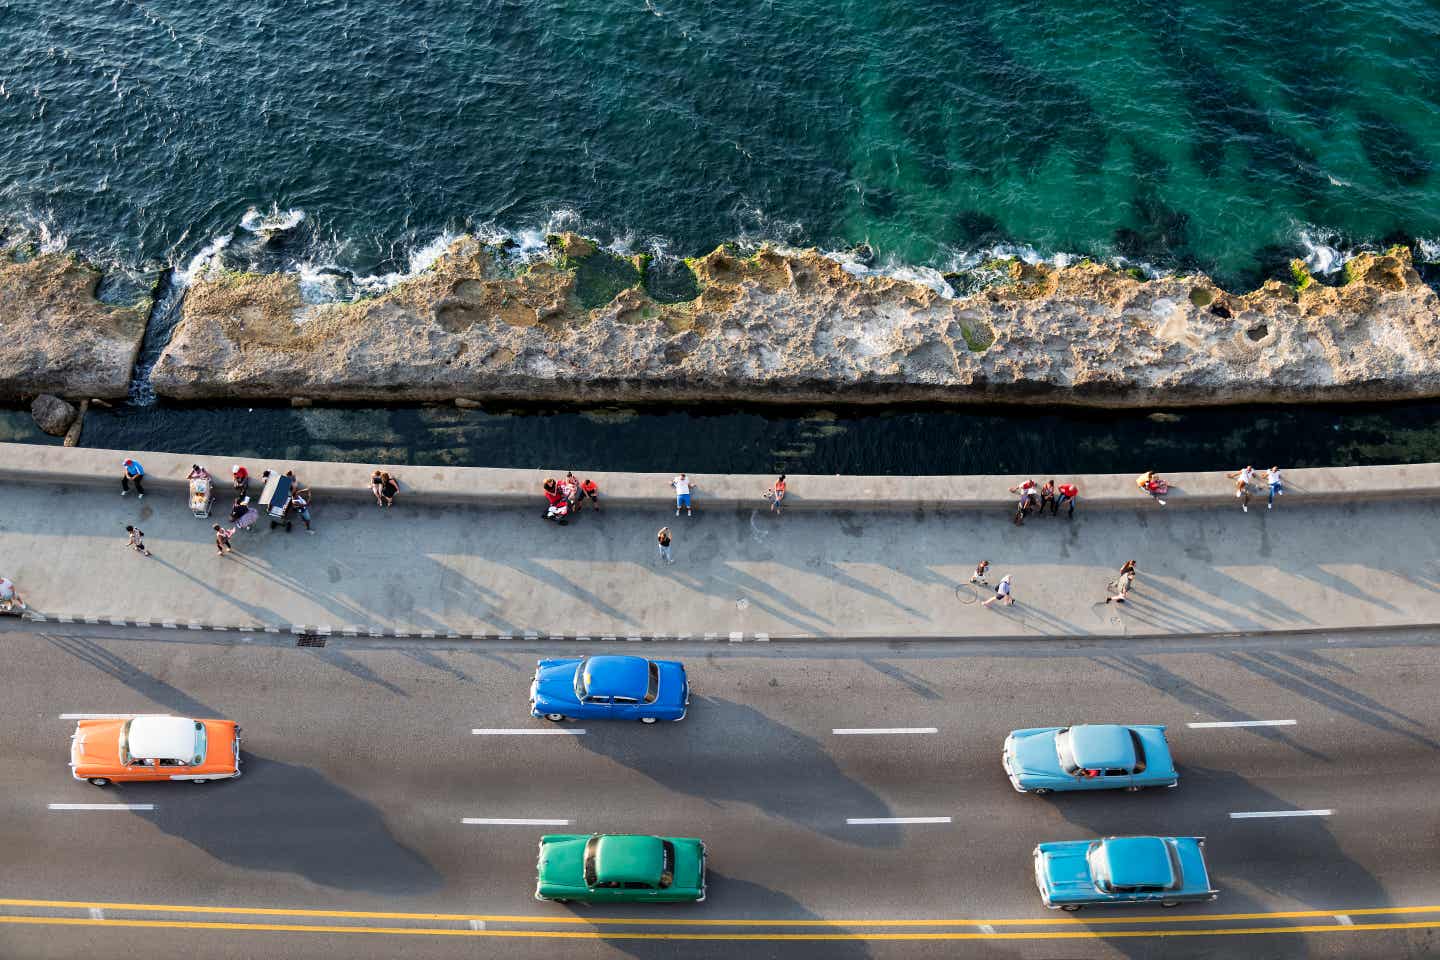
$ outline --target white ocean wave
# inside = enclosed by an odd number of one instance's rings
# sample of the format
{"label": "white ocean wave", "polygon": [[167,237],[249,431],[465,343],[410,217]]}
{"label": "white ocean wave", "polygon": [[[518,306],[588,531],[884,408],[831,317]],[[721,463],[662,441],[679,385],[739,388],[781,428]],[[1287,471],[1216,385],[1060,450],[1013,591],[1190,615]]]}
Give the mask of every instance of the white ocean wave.
{"label": "white ocean wave", "polygon": [[1421,262],[1429,263],[1440,263],[1440,239],[1430,239],[1422,238],[1415,241]]}
{"label": "white ocean wave", "polygon": [[305,220],[306,214],[302,209],[279,210],[278,205],[273,205],[270,213],[262,213],[255,207],[248,208],[241,218],[240,223],[241,228],[253,234],[267,236],[292,230]]}
{"label": "white ocean wave", "polygon": [[222,253],[230,244],[233,238],[233,233],[226,233],[213,238],[191,257],[184,267],[176,267],[173,276],[173,283],[182,289],[191,285],[194,281],[212,276],[223,270]]}
{"label": "white ocean wave", "polygon": [[351,281],[356,291],[365,296],[377,296],[431,268],[461,235],[447,231],[442,233],[424,245],[412,250],[407,259],[406,270],[352,277]]}
{"label": "white ocean wave", "polygon": [[1355,251],[1342,252],[1335,244],[1340,243],[1341,239],[1337,233],[1306,227],[1297,231],[1297,241],[1303,252],[1302,258],[1307,268],[1311,273],[1326,276],[1332,275],[1341,270],[1346,262],[1353,257]]}

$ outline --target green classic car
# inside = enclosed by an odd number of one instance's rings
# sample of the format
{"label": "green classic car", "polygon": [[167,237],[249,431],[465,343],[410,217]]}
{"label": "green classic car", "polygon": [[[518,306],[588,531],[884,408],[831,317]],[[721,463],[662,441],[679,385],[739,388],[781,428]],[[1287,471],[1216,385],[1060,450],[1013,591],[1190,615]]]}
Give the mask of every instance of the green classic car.
{"label": "green classic car", "polygon": [[706,853],[704,843],[698,839],[629,835],[557,835],[544,835],[539,842],[536,899],[560,902],[578,901],[595,903],[703,901],[706,893]]}

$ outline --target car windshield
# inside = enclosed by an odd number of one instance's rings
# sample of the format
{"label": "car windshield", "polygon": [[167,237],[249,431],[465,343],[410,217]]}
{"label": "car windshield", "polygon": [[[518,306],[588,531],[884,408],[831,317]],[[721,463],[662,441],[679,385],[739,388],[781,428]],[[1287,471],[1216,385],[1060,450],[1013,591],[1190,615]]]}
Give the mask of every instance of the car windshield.
{"label": "car windshield", "polygon": [[1101,891],[1114,892],[1108,869],[1108,864],[1102,850],[1100,842],[1096,841],[1091,844],[1087,852],[1087,861],[1094,886]]}
{"label": "car windshield", "polygon": [[203,763],[207,752],[207,730],[203,722],[197,721],[195,723],[196,733],[195,752],[193,763],[198,765]]}
{"label": "car windshield", "polygon": [[662,872],[658,886],[663,889],[671,886],[674,880],[675,854],[675,848],[669,840],[662,840],[662,849],[663,853]]}
{"label": "car windshield", "polygon": [[596,853],[598,846],[599,836],[592,836],[587,842],[584,849],[583,862],[584,881],[587,887],[596,887],[598,878],[596,871]]}
{"label": "car windshield", "polygon": [[1146,759],[1142,741],[1137,732],[1132,729],[1129,731],[1135,756],[1135,760],[1134,773],[1138,774],[1144,772],[1146,768]]}
{"label": "car windshield", "polygon": [[1068,774],[1074,775],[1078,773],[1080,769],[1074,757],[1071,743],[1070,728],[1064,728],[1055,735],[1055,743],[1058,759],[1061,769]]}
{"label": "car windshield", "polygon": [[119,738],[119,756],[121,764],[128,764],[132,761],[129,752],[129,734],[131,725],[134,720],[127,720],[122,727]]}
{"label": "car windshield", "polygon": [[588,663],[588,659],[580,662],[577,666],[574,679],[574,685],[577,698],[583,700],[587,694],[587,688],[585,682],[586,667]]}
{"label": "car windshield", "polygon": [[658,665],[653,661],[648,662],[648,683],[646,692],[644,698],[644,702],[648,704],[653,703],[657,700],[658,696],[659,680],[659,670]]}

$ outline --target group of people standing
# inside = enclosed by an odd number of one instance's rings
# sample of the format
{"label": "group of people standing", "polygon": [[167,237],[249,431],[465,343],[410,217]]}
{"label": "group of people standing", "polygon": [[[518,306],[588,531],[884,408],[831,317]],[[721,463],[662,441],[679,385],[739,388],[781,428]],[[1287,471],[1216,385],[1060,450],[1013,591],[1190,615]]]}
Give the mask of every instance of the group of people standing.
{"label": "group of people standing", "polygon": [[1073,519],[1078,493],[1078,487],[1070,482],[1058,484],[1053,478],[1038,486],[1030,479],[1008,489],[1013,494],[1017,494],[1019,498],[1012,521],[1016,525],[1023,525],[1026,518],[1032,515],[1043,516],[1048,505],[1051,517],[1057,516],[1060,508],[1066,507],[1068,519]]}

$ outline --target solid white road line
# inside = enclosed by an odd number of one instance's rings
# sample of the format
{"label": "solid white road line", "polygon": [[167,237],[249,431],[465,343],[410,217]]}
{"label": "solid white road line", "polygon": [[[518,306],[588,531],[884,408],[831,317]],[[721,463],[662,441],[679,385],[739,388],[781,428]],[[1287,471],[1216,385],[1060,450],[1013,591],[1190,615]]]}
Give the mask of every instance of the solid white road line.
{"label": "solid white road line", "polygon": [[1354,921],[1348,914],[1339,914],[1335,916],[1336,921],[1341,925],[1346,926],[1354,926]]}
{"label": "solid white road line", "polygon": [[1292,719],[1284,720],[1221,721],[1211,722],[1196,722],[1188,723],[1187,726],[1193,729],[1258,727],[1289,726],[1296,725],[1297,721]]}
{"label": "solid white road line", "polygon": [[587,732],[585,728],[562,728],[478,728],[470,730],[473,735],[487,735],[491,736],[508,735],[585,735]]}
{"label": "solid white road line", "polygon": [[1246,812],[1231,812],[1229,815],[1231,819],[1280,818],[1321,816],[1330,816],[1334,811],[1330,809],[1316,809],[1314,810],[1290,810]]}
{"label": "solid white road line", "polygon": [[571,822],[566,819],[530,819],[508,818],[463,818],[461,823],[469,825],[540,826],[566,826]]}
{"label": "solid white road line", "polygon": [[911,817],[889,818],[849,818],[846,822],[850,825],[929,824],[948,824],[952,822],[952,817]]}
{"label": "solid white road line", "polygon": [[901,728],[832,728],[832,735],[887,735],[910,734],[931,734],[939,732],[937,727],[923,727]]}
{"label": "solid white road line", "polygon": [[142,811],[151,811],[155,809],[153,804],[92,803],[49,803],[48,808],[53,811],[110,811],[119,810]]}

